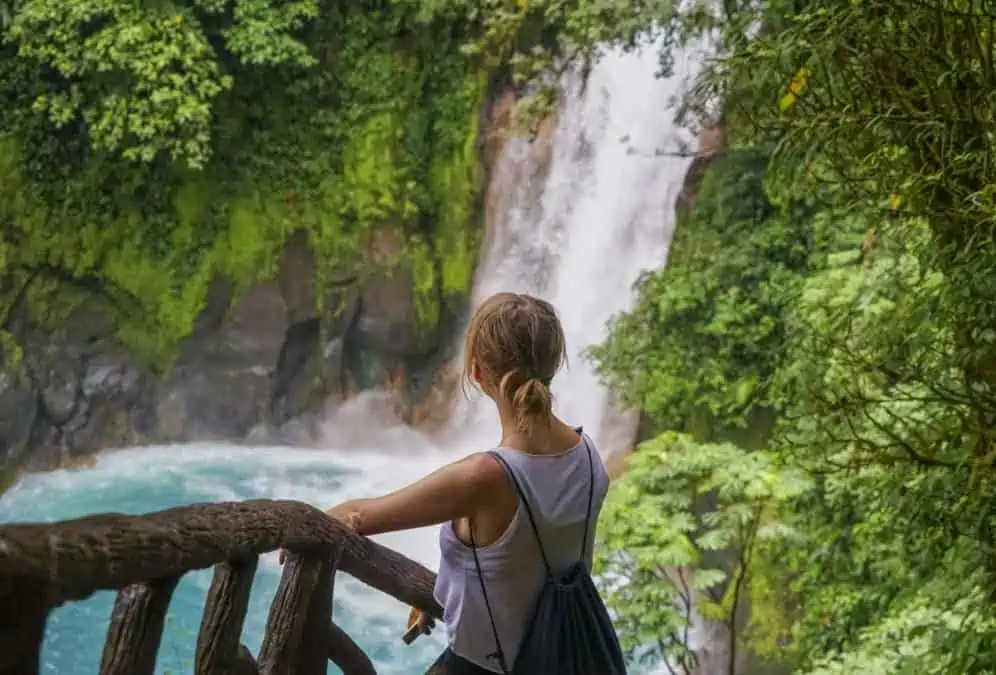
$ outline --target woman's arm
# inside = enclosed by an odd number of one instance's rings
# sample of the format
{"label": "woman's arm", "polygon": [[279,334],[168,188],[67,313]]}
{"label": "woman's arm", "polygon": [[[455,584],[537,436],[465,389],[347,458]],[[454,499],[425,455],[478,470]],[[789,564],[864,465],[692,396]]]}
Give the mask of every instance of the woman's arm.
{"label": "woman's arm", "polygon": [[492,500],[498,490],[507,489],[507,479],[501,466],[485,453],[476,454],[443,467],[414,483],[406,487],[379,498],[351,500],[331,508],[326,513],[349,524],[361,534],[372,535],[427,526],[475,515],[482,505]]}

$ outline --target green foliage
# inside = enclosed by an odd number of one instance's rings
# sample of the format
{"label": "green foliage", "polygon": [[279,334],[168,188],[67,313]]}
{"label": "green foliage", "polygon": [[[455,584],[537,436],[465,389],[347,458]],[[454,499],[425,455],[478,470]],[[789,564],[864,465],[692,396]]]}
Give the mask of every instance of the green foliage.
{"label": "green foliage", "polygon": [[223,76],[210,43],[189,9],[183,13],[167,4],[148,9],[140,5],[102,0],[78,3],[37,0],[24,3],[12,20],[7,38],[18,47],[18,58],[28,59],[55,72],[63,80],[50,90],[38,92],[32,109],[45,115],[57,129],[81,120],[85,123],[93,150],[120,151],[124,157],[149,161],[162,152],[186,160],[193,166],[202,166],[209,151],[212,102],[231,85],[231,78]]}
{"label": "green foliage", "polygon": [[[938,606],[930,593],[923,593],[901,610],[891,614],[863,634],[859,646],[853,651],[839,657],[819,660],[813,668],[806,671],[807,675],[850,675],[854,673],[873,673],[885,675],[932,675],[938,673],[996,673],[996,661],[993,657],[996,637],[996,620],[982,592],[977,588],[966,597],[955,598],[944,606]],[[957,651],[949,649],[952,644],[960,646]]]}
{"label": "green foliage", "polygon": [[[700,92],[725,101],[724,122],[734,147],[770,155],[763,182],[727,161],[714,163],[690,218],[679,226],[669,267],[644,281],[635,310],[615,319],[608,342],[593,352],[604,378],[625,400],[646,410],[661,429],[686,429],[698,438],[731,438],[729,428],[753,423],[757,408],[774,412],[774,424],[738,440],[744,457],[762,456],[782,470],[808,474],[813,488],[777,502],[770,517],[792,534],[765,542],[727,541],[729,557],[744,559],[748,587],[740,602],[751,618],[739,637],[748,648],[799,673],[992,673],[996,587],[996,398],[996,315],[991,140],[975,120],[989,119],[991,100],[977,97],[992,68],[991,19],[978,5],[940,1],[908,7],[881,2],[815,2],[777,3],[759,9],[729,4],[730,22],[718,34],[726,53],[704,72]],[[621,616],[643,618],[619,624],[630,646],[651,643],[651,636],[675,639],[675,618],[659,610],[661,598],[682,597],[673,580],[644,573],[609,598]],[[670,559],[688,535],[667,524],[637,530],[623,509],[607,508],[602,527],[613,534],[612,550],[639,550],[641,560]],[[661,30],[678,43],[710,23],[694,11]],[[685,495],[680,481],[660,481],[640,498],[664,505]],[[743,505],[714,495],[705,512],[718,520]],[[632,463],[642,475],[649,450],[640,446]],[[759,20],[764,28],[749,41],[743,28]],[[715,190],[717,184],[735,185],[745,175],[743,192]],[[730,200],[755,217],[744,227]],[[769,234],[785,248],[758,246]],[[702,224],[705,214],[721,214],[712,228]],[[613,492],[632,495],[628,477]],[[739,235],[722,240],[725,225]]]}
{"label": "green foliage", "polygon": [[[710,87],[723,95],[751,138],[775,142],[773,188],[796,195],[828,182],[840,186],[839,202],[853,204],[856,198],[865,206],[886,204],[893,194],[900,195],[905,212],[926,218],[937,233],[954,239],[982,231],[991,236],[993,221],[993,146],[981,121],[992,117],[994,101],[977,95],[995,75],[992,54],[992,14],[986,6],[954,0],[929,0],[912,7],[881,0],[853,3],[811,0],[779,19],[776,30],[764,31],[754,40],[740,42],[729,58],[716,65]],[[793,87],[792,98],[778,106],[772,92],[781,93]]]}
{"label": "green foliage", "polygon": [[[634,312],[616,321],[607,347],[595,353],[617,359],[599,362],[617,386],[647,387],[643,401],[669,400],[676,413],[650,408],[663,425],[687,426],[703,400],[687,392],[700,392],[714,362],[750,376],[761,363],[770,369],[764,397],[755,392],[747,404],[772,406],[780,415],[763,451],[748,452],[732,445],[687,444],[691,457],[726,473],[734,486],[702,482],[699,519],[673,520],[672,503],[690,507],[688,485],[661,461],[657,447],[674,441],[669,433],[639,447],[624,478],[612,490],[604,514],[607,550],[634,552],[609,569],[629,581],[607,596],[630,649],[662,639],[660,651],[678,661],[691,641],[680,634],[681,616],[659,599],[687,597],[678,575],[664,575],[654,565],[676,566],[690,577],[700,564],[701,539],[720,523],[751,512],[750,489],[755,474],[738,467],[775,465],[782,473],[809,475],[812,487],[772,501],[764,513],[783,535],[761,542],[729,535],[718,545],[741,566],[746,583],[735,604],[750,608],[751,619],[738,638],[753,651],[801,672],[992,673],[991,646],[996,637],[992,606],[996,488],[988,466],[978,463],[978,448],[987,442],[987,398],[965,375],[956,340],[961,315],[953,314],[947,275],[937,267],[930,230],[923,220],[895,219],[861,253],[859,232],[870,229],[860,217],[821,210],[806,222],[815,245],[788,301],[767,309],[781,327],[774,360],[740,363],[702,339],[669,340],[679,327],[664,328],[640,314],[649,306],[669,308],[682,301],[672,285],[646,286]],[[731,606],[707,594],[697,600],[703,614],[714,619],[730,616]],[[727,325],[723,338],[734,344],[756,335],[756,321]],[[722,429],[742,421],[740,409],[714,408],[710,423]],[[699,273],[680,269],[686,258],[671,258],[671,280]],[[705,312],[688,321],[698,331],[708,330],[712,317]],[[699,296],[713,302],[725,295],[718,284]],[[755,265],[779,268],[780,262],[758,257]],[[662,350],[677,350],[692,367]],[[691,239],[693,218],[681,225]]]}
{"label": "green foliage", "polygon": [[949,358],[955,347],[950,317],[944,309],[945,275],[922,264],[922,252],[929,244],[929,235],[922,223],[914,221],[904,225],[901,238],[888,234],[879,237],[874,257],[863,266],[832,266],[809,279],[789,321],[793,352],[790,364],[780,374],[782,392],[815,415],[792,423],[787,443],[798,444],[811,437],[829,463],[841,464],[911,460],[926,465],[957,465],[970,459],[971,447],[949,441],[964,432],[971,401],[957,364]]}
{"label": "green foliage", "polygon": [[82,306],[111,313],[118,337],[159,363],[168,362],[201,309],[210,280],[227,276],[239,289],[276,272],[285,239],[302,231],[317,255],[316,282],[320,287],[411,268],[420,317],[429,328],[438,320],[441,302],[468,289],[478,242],[475,207],[479,190],[477,126],[489,73],[460,52],[460,35],[468,28],[464,14],[430,17],[410,2],[321,9],[315,1],[207,0],[148,4],[29,0],[8,6],[0,58],[5,108],[0,114],[0,220],[0,290],[3,328],[10,330],[15,313],[54,323]]}
{"label": "green foliage", "polygon": [[[689,650],[689,635],[697,615],[734,626],[737,610],[751,587],[751,556],[756,549],[793,536],[792,529],[779,519],[778,507],[808,490],[809,480],[800,471],[779,469],[764,452],[746,453],[732,443],[701,444],[684,435],[666,433],[642,445],[627,466],[627,472],[613,488],[604,508],[597,557],[597,571],[613,581],[607,599],[616,613],[616,623],[629,654],[650,661],[666,660],[673,667],[691,667],[695,657]],[[740,552],[728,555],[730,548]]]}
{"label": "green foliage", "polygon": [[609,341],[591,350],[601,373],[628,404],[638,406],[664,429],[683,429],[695,415],[706,415],[728,426],[745,426],[758,408],[776,406],[770,394],[772,378],[783,358],[786,310],[798,295],[817,245],[809,218],[801,207],[782,215],[766,199],[762,190],[766,156],[757,152],[733,152],[716,161],[705,175],[697,195],[698,206],[676,232],[668,266],[647,276],[640,284],[640,301],[633,310],[614,319]]}
{"label": "green foliage", "polygon": [[[948,313],[944,274],[923,264],[923,250],[932,241],[922,221],[902,224],[902,236],[879,236],[873,258],[861,266],[830,267],[809,280],[790,321],[791,357],[779,377],[784,398],[792,403],[775,436],[774,447],[784,456],[823,476],[820,491],[798,505],[798,519],[809,523],[810,545],[781,553],[782,566],[790,570],[795,597],[806,598],[806,610],[795,623],[796,657],[806,663],[825,654],[857,647],[862,632],[890,614],[902,611],[911,594],[929,584],[940,592],[939,598],[975,593],[966,583],[991,565],[994,489],[985,469],[974,464],[974,455],[986,432],[977,427],[979,410],[956,356],[952,330],[959,318]],[[957,650],[965,645],[949,644],[944,649]],[[991,571],[981,577],[992,585]]]}

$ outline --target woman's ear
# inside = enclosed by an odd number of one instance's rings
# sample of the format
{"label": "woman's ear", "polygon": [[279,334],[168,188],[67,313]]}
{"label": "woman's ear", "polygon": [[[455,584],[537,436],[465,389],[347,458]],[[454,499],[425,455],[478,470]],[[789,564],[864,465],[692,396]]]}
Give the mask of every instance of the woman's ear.
{"label": "woman's ear", "polygon": [[472,375],[476,383],[480,386],[484,386],[484,374],[483,370],[476,361],[472,363]]}

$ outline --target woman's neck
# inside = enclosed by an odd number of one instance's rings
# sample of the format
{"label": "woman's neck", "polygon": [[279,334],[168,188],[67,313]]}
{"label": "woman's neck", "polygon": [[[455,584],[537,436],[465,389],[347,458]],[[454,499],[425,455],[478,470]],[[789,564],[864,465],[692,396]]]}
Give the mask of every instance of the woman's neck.
{"label": "woman's neck", "polygon": [[577,432],[554,415],[550,415],[546,422],[537,421],[528,432],[518,430],[516,422],[502,417],[502,431],[501,446],[510,447],[531,454],[559,454],[575,446],[578,442]]}

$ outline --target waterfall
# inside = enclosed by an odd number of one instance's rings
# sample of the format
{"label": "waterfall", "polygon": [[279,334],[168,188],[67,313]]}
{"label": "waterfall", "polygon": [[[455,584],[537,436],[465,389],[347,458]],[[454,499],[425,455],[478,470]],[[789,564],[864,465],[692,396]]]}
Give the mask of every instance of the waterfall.
{"label": "waterfall", "polygon": [[[585,82],[577,72],[567,72],[561,84],[560,102],[552,131],[530,141],[513,138],[506,143],[489,186],[489,237],[478,268],[473,299],[475,306],[496,291],[532,293],[551,302],[560,314],[566,335],[569,365],[552,383],[557,413],[569,423],[583,424],[605,455],[631,444],[637,419],[616,409],[607,390],[601,386],[583,352],[606,338],[609,317],[632,306],[633,286],[642,272],[664,266],[675,221],[675,206],[691,159],[676,152],[695,143],[691,132],[674,124],[675,104],[701,64],[701,55],[691,50],[676,61],[673,77],[657,79],[658,49],[652,44],[636,51],[607,50],[592,68]],[[489,447],[501,435],[490,401],[478,396],[455,411],[445,438],[469,449]]]}

